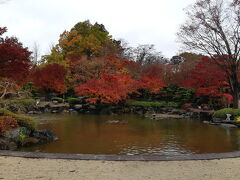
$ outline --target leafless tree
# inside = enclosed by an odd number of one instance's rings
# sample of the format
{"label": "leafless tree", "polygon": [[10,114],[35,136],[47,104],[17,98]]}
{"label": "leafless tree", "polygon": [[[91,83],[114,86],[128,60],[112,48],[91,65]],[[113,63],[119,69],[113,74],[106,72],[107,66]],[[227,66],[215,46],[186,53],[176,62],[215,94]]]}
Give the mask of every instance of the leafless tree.
{"label": "leafless tree", "polygon": [[4,98],[6,95],[11,94],[17,94],[20,88],[14,81],[6,78],[0,78],[0,100]]}
{"label": "leafless tree", "polygon": [[167,63],[167,59],[162,55],[162,53],[156,50],[154,45],[152,44],[145,44],[139,45],[136,47],[132,47],[127,45],[129,44],[125,42],[124,41],[121,45],[123,49],[123,54],[122,56],[123,58],[135,61],[141,65],[146,65],[159,63],[163,64]]}
{"label": "leafless tree", "polygon": [[39,65],[37,64],[39,63],[41,54],[40,53],[40,47],[38,43],[36,42],[34,42],[32,50],[32,60],[35,65]]}
{"label": "leafless tree", "polygon": [[[225,72],[228,82],[230,86],[231,93],[233,97],[233,104],[234,108],[238,108],[239,92],[239,87],[238,74],[240,59],[240,5],[239,0],[197,0],[196,3],[186,8],[188,18],[186,22],[181,26],[178,35],[179,41],[183,44],[185,49],[196,52],[204,54],[210,56],[219,67]],[[220,56],[221,61],[218,60]]]}

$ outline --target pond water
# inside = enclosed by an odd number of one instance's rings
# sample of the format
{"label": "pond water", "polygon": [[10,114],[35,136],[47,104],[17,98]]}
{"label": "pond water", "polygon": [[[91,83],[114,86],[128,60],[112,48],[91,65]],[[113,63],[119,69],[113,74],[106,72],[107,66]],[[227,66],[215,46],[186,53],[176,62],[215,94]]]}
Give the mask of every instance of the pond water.
{"label": "pond water", "polygon": [[[22,151],[36,151],[52,153],[69,153],[92,154],[102,154],[147,155],[169,155],[192,154],[211,153],[228,152],[235,151],[240,149],[240,129],[227,129],[202,123],[201,121],[194,119],[174,119],[154,120],[135,115],[79,115],[45,114],[43,115],[34,116],[39,122],[39,129],[48,128],[54,131],[54,132],[60,139],[52,143],[27,148],[19,149]],[[108,123],[110,122],[122,121],[124,123]]]}

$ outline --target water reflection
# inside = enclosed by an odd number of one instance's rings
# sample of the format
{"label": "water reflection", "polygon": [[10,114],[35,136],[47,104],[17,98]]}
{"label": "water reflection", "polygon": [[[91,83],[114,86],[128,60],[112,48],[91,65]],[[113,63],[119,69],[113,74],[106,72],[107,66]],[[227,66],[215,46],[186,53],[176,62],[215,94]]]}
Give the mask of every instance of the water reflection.
{"label": "water reflection", "polygon": [[[73,153],[96,154],[121,154],[134,155],[138,154],[167,155],[192,154],[201,153],[208,153],[227,152],[239,150],[240,146],[240,131],[237,129],[225,129],[220,127],[204,124],[197,120],[179,120],[169,119],[156,121],[135,115],[80,115],[43,115],[34,117],[39,120],[39,128],[50,128],[56,133],[59,138],[59,140],[53,143],[29,148],[21,149],[23,151],[36,151],[56,153]],[[117,124],[106,123],[109,121],[123,121],[128,123]]]}

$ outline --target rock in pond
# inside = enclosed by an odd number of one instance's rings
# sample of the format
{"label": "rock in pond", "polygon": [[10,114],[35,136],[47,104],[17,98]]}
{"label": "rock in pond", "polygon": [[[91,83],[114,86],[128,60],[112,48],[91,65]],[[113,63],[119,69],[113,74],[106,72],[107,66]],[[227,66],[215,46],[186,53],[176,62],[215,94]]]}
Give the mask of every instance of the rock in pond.
{"label": "rock in pond", "polygon": [[17,144],[14,142],[12,142],[6,139],[0,139],[0,150],[16,150],[17,148]]}
{"label": "rock in pond", "polygon": [[25,127],[20,127],[18,128],[13,130],[7,131],[2,135],[5,137],[5,138],[10,140],[16,143],[21,143],[24,139],[25,138],[29,136],[31,132],[30,130],[29,130]]}
{"label": "rock in pond", "polygon": [[39,139],[32,137],[28,137],[24,139],[22,143],[22,146],[30,146],[35,145],[39,143]]}
{"label": "rock in pond", "polygon": [[221,123],[220,126],[226,128],[237,128],[239,127],[233,124]]}
{"label": "rock in pond", "polygon": [[40,143],[43,143],[52,142],[58,139],[54,134],[52,131],[45,129],[43,130],[37,130],[32,133],[32,136],[37,139],[38,139]]}

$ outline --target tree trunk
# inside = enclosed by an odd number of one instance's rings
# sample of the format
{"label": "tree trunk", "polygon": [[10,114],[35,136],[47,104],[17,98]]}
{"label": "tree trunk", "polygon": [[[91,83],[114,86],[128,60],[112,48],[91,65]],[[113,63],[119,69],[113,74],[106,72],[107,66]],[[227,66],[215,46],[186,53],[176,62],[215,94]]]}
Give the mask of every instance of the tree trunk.
{"label": "tree trunk", "polygon": [[231,77],[229,77],[230,79],[231,85],[230,83],[231,87],[231,90],[233,98],[233,108],[237,108],[235,109],[239,108],[239,85],[238,78],[238,74],[236,70],[238,68],[233,68]]}
{"label": "tree trunk", "polygon": [[233,93],[233,108],[237,109],[238,107],[239,109],[239,97],[238,90],[234,92]]}

